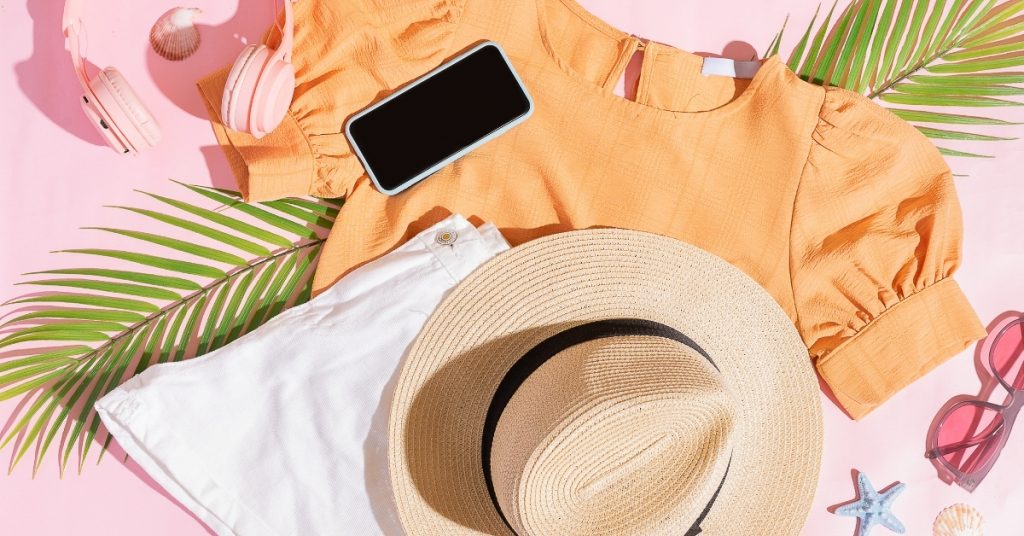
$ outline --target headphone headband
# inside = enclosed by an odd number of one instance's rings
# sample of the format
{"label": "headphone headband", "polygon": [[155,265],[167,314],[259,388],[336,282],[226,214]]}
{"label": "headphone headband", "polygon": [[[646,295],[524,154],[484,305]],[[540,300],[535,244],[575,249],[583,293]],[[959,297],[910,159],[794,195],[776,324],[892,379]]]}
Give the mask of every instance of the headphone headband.
{"label": "headphone headband", "polygon": [[62,30],[65,37],[65,46],[70,53],[77,77],[86,95],[93,95],[89,82],[88,75],[85,68],[85,64],[81,52],[81,39],[80,35],[81,27],[79,0],[66,0],[62,18]]}
{"label": "headphone headband", "polygon": [[284,9],[285,17],[284,26],[282,30],[282,39],[277,51],[284,61],[290,63],[292,58],[292,54],[294,37],[294,17],[292,4],[297,3],[298,0],[284,0]]}
{"label": "headphone headband", "polygon": [[79,29],[80,23],[78,0],[66,0],[63,12],[62,21],[62,29],[65,36],[69,38],[71,33],[75,33]]}

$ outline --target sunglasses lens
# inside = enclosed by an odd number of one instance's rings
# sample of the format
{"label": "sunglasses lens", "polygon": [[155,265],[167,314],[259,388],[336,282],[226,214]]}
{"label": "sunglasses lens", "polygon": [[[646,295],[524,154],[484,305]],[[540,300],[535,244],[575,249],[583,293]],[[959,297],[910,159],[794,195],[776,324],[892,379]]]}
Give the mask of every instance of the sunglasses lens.
{"label": "sunglasses lens", "polygon": [[995,342],[991,350],[991,363],[994,372],[1007,384],[1018,390],[1024,389],[1024,322],[1015,322],[1009,326]]}
{"label": "sunglasses lens", "polygon": [[938,433],[938,445],[944,461],[950,466],[966,474],[980,470],[996,453],[997,440],[1003,429],[1003,418],[999,412],[980,405],[968,404],[957,407],[944,418]]}

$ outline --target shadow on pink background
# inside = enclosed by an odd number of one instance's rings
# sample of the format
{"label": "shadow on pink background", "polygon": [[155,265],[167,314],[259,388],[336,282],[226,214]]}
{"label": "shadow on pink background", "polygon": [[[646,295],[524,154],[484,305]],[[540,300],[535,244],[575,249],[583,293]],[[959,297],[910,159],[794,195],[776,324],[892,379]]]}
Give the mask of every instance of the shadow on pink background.
{"label": "shadow on pink background", "polygon": [[153,492],[172,504],[192,519],[197,526],[197,530],[193,532],[198,535],[203,531],[212,536],[216,536],[214,532],[151,478],[135,461],[128,457],[124,450],[114,440],[110,446],[108,451],[105,456],[117,461],[128,471],[142,482]]}
{"label": "shadow on pink background", "polygon": [[[81,110],[76,93],[80,93],[78,79],[69,64],[69,56],[65,48],[65,40],[60,31],[62,20],[63,3],[52,0],[28,0],[27,6],[31,21],[31,35],[33,50],[31,57],[14,65],[20,91],[51,121],[83,141],[98,146],[103,144],[102,138],[89,123]],[[92,74],[100,69],[87,61],[87,71]]]}
{"label": "shadow on pink background", "polygon": [[[166,179],[233,187],[230,170],[211,133],[195,84],[199,77],[231,63],[244,44],[258,39],[272,23],[272,3],[197,0],[188,6],[200,7],[203,43],[196,56],[175,64],[157,57],[148,46],[149,26],[174,3],[95,0],[87,1],[88,58],[98,66],[114,65],[123,72],[163,126],[164,142],[138,158],[122,158],[105,147],[80,112],[78,87],[60,32],[62,4],[59,0],[12,0],[0,5],[0,118],[0,260],[0,302],[26,290],[15,286],[24,272],[68,266],[76,262],[49,251],[98,243],[101,235],[78,228],[88,226],[145,228],[135,218],[103,206],[146,204],[136,189],[181,196],[183,190]],[[826,437],[819,487],[804,535],[842,536],[855,533],[853,519],[835,517],[828,508],[854,499],[853,469],[864,471],[879,489],[901,480],[909,485],[893,509],[914,536],[929,534],[933,518],[942,508],[959,501],[978,507],[988,521],[986,534],[1016,536],[1024,525],[1024,492],[1012,477],[1024,463],[1024,430],[1015,430],[995,470],[973,495],[942,482],[923,453],[928,430],[939,409],[956,395],[984,392],[984,373],[976,369],[971,348],[907,389],[859,423],[851,421],[823,395]],[[89,461],[80,476],[72,469],[61,481],[51,452],[33,481],[30,464],[22,463],[9,478],[0,476],[0,534],[43,536],[84,535],[201,536],[210,533],[138,469],[115,444],[98,466]],[[957,280],[986,323],[1007,311],[1024,309],[1024,232],[1024,185],[1015,170],[1024,169],[1024,141],[984,145],[999,158],[950,161],[958,180],[965,221],[964,261]],[[585,7],[619,28],[642,37],[707,54],[748,59],[765,49],[788,13],[792,16],[782,50],[791,50],[818,3],[798,0],[767,0],[763,2],[706,2],[694,0],[579,0]],[[637,58],[628,70],[620,91],[629,95],[641,65]],[[0,403],[0,426],[5,425],[17,402]],[[1013,109],[1005,117],[1020,121],[1024,115]],[[0,451],[0,460],[8,460],[10,448]],[[1022,135],[1022,127],[1005,135]]]}

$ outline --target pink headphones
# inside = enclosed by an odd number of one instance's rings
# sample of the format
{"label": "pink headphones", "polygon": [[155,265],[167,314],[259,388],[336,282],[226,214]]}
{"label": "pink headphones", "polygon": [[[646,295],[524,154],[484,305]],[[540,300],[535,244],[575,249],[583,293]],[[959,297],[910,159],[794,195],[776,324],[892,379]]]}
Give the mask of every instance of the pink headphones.
{"label": "pink headphones", "polygon": [[[284,119],[294,93],[295,75],[291,61],[293,30],[292,0],[285,0],[285,20],[281,45],[276,51],[263,45],[250,45],[245,48],[231,69],[223,95],[221,119],[228,128],[249,133],[258,138],[273,130]],[[63,30],[76,73],[83,90],[82,105],[84,112],[111,148],[120,153],[135,154],[157,144],[161,138],[160,127],[151,113],[120,72],[112,67],[105,67],[90,80],[81,53],[80,33],[81,23],[79,13],[78,0],[66,0],[63,17]]]}
{"label": "pink headphones", "polygon": [[291,62],[293,45],[293,12],[292,5],[296,0],[284,0],[285,19],[280,46],[275,50],[261,44],[245,46],[229,73],[222,99],[221,120],[228,128],[261,138],[274,129],[284,119],[293,97],[295,82],[295,72]]}

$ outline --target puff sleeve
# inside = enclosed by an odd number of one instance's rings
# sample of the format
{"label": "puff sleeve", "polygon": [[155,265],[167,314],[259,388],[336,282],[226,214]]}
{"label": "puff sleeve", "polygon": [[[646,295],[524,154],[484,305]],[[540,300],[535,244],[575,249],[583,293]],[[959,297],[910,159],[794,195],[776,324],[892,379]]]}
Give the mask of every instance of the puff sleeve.
{"label": "puff sleeve", "polygon": [[843,407],[857,420],[912,382],[986,334],[977,317],[952,275],[960,263],[962,230],[961,213],[950,170],[934,146],[914,128],[862,96],[833,87],[826,90],[806,164],[796,193],[791,236],[791,269],[798,328],[821,375]]}
{"label": "puff sleeve", "polygon": [[[227,129],[220,120],[221,101],[230,66],[202,79],[198,85],[218,142],[225,153],[245,200],[255,201],[310,194],[322,197],[345,196],[364,171],[345,138],[343,126],[349,116],[414,78],[423,74],[444,61],[465,0],[301,0],[295,4],[295,40],[293,62],[296,72],[296,90],[288,115],[276,129],[261,139]],[[275,48],[281,35],[273,28],[265,42]]]}

